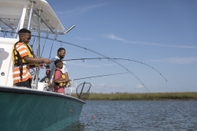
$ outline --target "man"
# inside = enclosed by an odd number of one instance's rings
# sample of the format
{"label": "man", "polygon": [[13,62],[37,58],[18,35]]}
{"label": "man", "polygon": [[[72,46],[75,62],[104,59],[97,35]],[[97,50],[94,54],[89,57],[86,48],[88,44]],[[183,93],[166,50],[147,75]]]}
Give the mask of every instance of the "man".
{"label": "man", "polygon": [[[53,80],[53,75],[56,68],[55,63],[54,65],[54,61],[58,59],[62,60],[65,56],[66,54],[66,50],[65,49],[61,47],[61,49],[60,47],[57,51],[57,56],[56,56],[50,60],[53,62],[50,64],[50,78],[49,78],[52,83]],[[66,65],[66,61],[63,61],[63,68],[61,70],[64,75],[65,73],[66,79],[66,81],[69,81],[69,77],[68,72]],[[68,86],[72,86],[71,85],[70,81]]]}
{"label": "man", "polygon": [[31,88],[31,85],[32,77],[29,70],[31,69],[29,68],[33,68],[40,63],[50,64],[50,60],[45,58],[34,58],[33,51],[31,47],[28,43],[30,42],[31,36],[31,32],[28,30],[24,28],[20,30],[19,30],[18,34],[19,36],[19,40],[18,42],[14,44],[13,48],[13,52],[12,57],[14,65],[13,76],[13,82],[15,86]]}

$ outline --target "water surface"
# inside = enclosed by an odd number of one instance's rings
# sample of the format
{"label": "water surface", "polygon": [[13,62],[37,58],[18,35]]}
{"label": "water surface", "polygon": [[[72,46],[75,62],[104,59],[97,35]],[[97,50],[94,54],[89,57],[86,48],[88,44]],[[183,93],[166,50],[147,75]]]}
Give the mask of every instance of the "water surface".
{"label": "water surface", "polygon": [[78,123],[72,125],[63,131],[197,131],[197,101],[191,100],[172,100],[150,101],[111,101],[105,100],[101,101],[91,100],[86,103],[83,108],[80,119]]}

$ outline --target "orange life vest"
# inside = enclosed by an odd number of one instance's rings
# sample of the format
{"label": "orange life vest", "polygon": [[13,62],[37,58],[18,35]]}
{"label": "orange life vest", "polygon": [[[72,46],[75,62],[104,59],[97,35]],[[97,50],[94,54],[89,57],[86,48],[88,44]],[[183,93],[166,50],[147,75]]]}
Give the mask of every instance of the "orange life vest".
{"label": "orange life vest", "polygon": [[13,78],[14,82],[13,82],[14,84],[19,82],[23,82],[27,80],[32,78],[31,74],[29,72],[29,67],[25,64],[27,64],[23,57],[25,56],[32,57],[33,59],[34,55],[33,57],[33,51],[29,44],[26,44],[22,42],[18,42],[14,44],[13,47],[12,59],[14,64]]}

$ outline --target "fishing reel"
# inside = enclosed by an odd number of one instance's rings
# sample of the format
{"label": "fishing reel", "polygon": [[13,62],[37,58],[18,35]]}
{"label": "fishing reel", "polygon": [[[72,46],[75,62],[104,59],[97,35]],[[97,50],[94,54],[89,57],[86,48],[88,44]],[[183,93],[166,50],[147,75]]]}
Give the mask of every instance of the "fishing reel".
{"label": "fishing reel", "polygon": [[36,73],[35,69],[31,68],[30,67],[30,72],[31,76],[34,76]]}
{"label": "fishing reel", "polygon": [[[50,70],[50,66],[46,64],[42,63],[38,63],[43,66],[39,66],[41,67],[39,68],[46,69],[46,71]],[[30,68],[30,73],[33,77],[36,73],[36,70],[34,68]]]}

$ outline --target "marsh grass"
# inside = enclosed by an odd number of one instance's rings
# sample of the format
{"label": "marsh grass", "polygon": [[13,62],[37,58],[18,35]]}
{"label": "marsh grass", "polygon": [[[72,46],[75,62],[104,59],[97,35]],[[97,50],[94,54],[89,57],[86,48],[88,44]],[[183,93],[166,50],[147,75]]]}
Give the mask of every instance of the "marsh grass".
{"label": "marsh grass", "polygon": [[98,93],[90,93],[89,98],[88,96],[88,100],[162,100],[169,99],[186,100],[197,100],[197,92],[175,92],[173,93],[112,93],[108,94]]}

